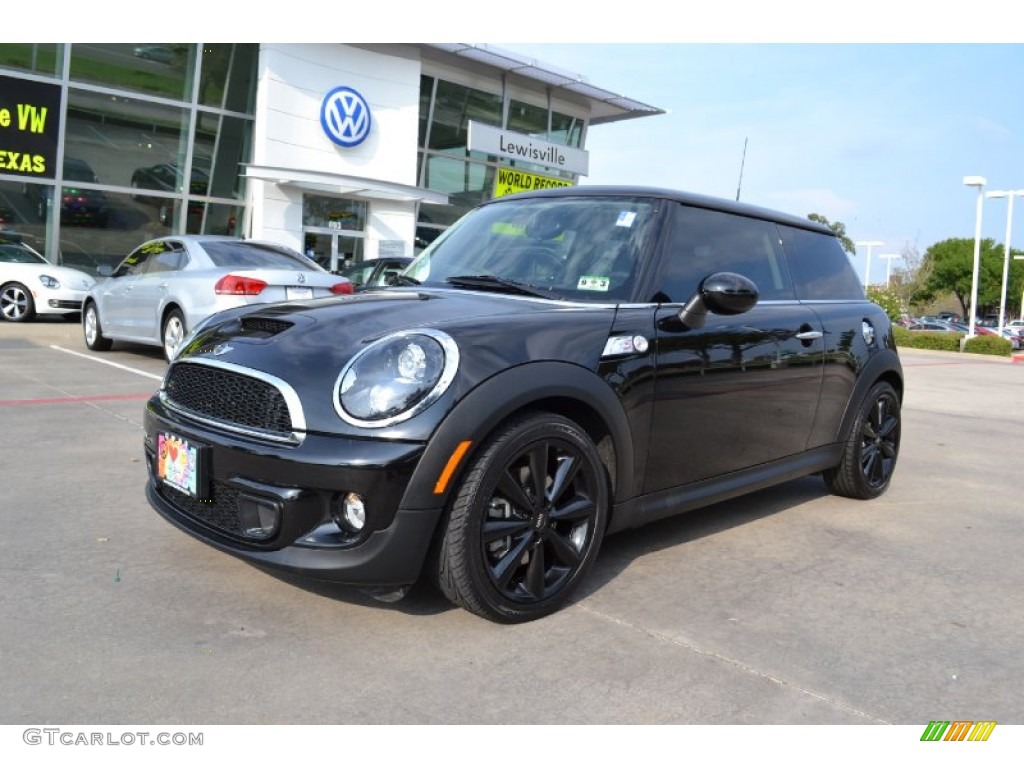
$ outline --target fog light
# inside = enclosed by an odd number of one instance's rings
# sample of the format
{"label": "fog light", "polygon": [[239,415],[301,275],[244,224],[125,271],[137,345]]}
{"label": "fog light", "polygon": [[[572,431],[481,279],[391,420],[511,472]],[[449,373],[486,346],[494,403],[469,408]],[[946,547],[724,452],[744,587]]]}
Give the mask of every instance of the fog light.
{"label": "fog light", "polygon": [[340,504],[334,508],[333,515],[334,522],[343,532],[352,533],[359,533],[365,525],[366,520],[365,507],[362,497],[355,493],[349,492],[342,500]]}
{"label": "fog light", "polygon": [[265,539],[270,537],[275,531],[280,513],[280,506],[275,502],[251,496],[241,495],[238,501],[238,513],[242,534],[247,537],[257,539]]}

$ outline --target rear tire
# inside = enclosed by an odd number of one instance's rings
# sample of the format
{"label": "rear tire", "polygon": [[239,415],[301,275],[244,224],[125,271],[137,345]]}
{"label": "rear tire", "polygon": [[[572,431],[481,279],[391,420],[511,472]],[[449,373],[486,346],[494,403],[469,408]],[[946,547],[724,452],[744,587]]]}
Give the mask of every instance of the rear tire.
{"label": "rear tire", "polygon": [[435,578],[443,594],[456,604],[473,613],[496,622],[517,623],[536,619],[559,610],[584,578],[598,554],[609,514],[610,494],[607,474],[592,440],[576,423],[553,413],[535,413],[513,420],[485,443],[471,465],[454,500],[437,554]]}
{"label": "rear tire", "polygon": [[881,381],[875,384],[861,403],[858,414],[846,439],[841,462],[837,467],[822,473],[826,483],[834,494],[859,499],[872,499],[887,491],[898,458],[901,430],[900,400],[895,390],[888,382]]}

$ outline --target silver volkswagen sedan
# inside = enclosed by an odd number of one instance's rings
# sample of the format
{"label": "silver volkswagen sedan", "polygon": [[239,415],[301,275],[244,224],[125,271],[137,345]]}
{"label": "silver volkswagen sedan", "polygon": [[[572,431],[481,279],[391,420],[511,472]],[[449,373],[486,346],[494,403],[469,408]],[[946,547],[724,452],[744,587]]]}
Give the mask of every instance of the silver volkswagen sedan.
{"label": "silver volkswagen sedan", "polygon": [[85,344],[94,351],[109,350],[114,340],[162,346],[167,359],[172,360],[188,332],[206,317],[222,310],[248,304],[311,299],[354,292],[351,280],[332,274],[298,252],[277,244],[226,236],[190,235],[165,237],[147,241],[129,254],[115,270],[100,268],[102,279],[88,294],[81,309]]}

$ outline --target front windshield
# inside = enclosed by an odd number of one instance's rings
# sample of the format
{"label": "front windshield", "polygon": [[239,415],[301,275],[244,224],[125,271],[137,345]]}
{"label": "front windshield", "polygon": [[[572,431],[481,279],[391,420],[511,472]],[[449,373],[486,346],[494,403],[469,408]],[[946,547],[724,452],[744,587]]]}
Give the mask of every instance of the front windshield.
{"label": "front windshield", "polygon": [[[403,274],[423,284],[480,288],[487,282],[509,281],[535,289],[544,296],[589,301],[621,301],[630,299],[641,256],[645,251],[655,211],[655,201],[646,198],[569,196],[500,201],[471,211],[416,258]],[[470,277],[499,278],[494,280],[465,281]]]}
{"label": "front windshield", "polygon": [[0,261],[8,263],[37,264],[50,264],[42,256],[26,246],[19,243],[0,241]]}

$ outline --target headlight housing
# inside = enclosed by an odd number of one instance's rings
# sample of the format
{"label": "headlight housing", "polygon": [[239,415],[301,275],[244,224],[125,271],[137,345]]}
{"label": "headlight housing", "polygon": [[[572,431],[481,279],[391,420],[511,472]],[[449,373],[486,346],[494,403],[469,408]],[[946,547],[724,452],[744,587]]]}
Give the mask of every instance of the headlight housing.
{"label": "headlight housing", "polygon": [[416,329],[386,336],[372,343],[355,355],[341,371],[334,388],[334,405],[339,416],[348,423],[362,427],[385,427],[408,419],[424,410],[444,393],[453,380],[459,364],[459,350],[454,340],[443,332],[433,329]]}
{"label": "headlight housing", "polygon": [[49,275],[43,274],[39,276],[40,282],[47,288],[52,289],[56,289],[60,288],[60,282],[55,278]]}

